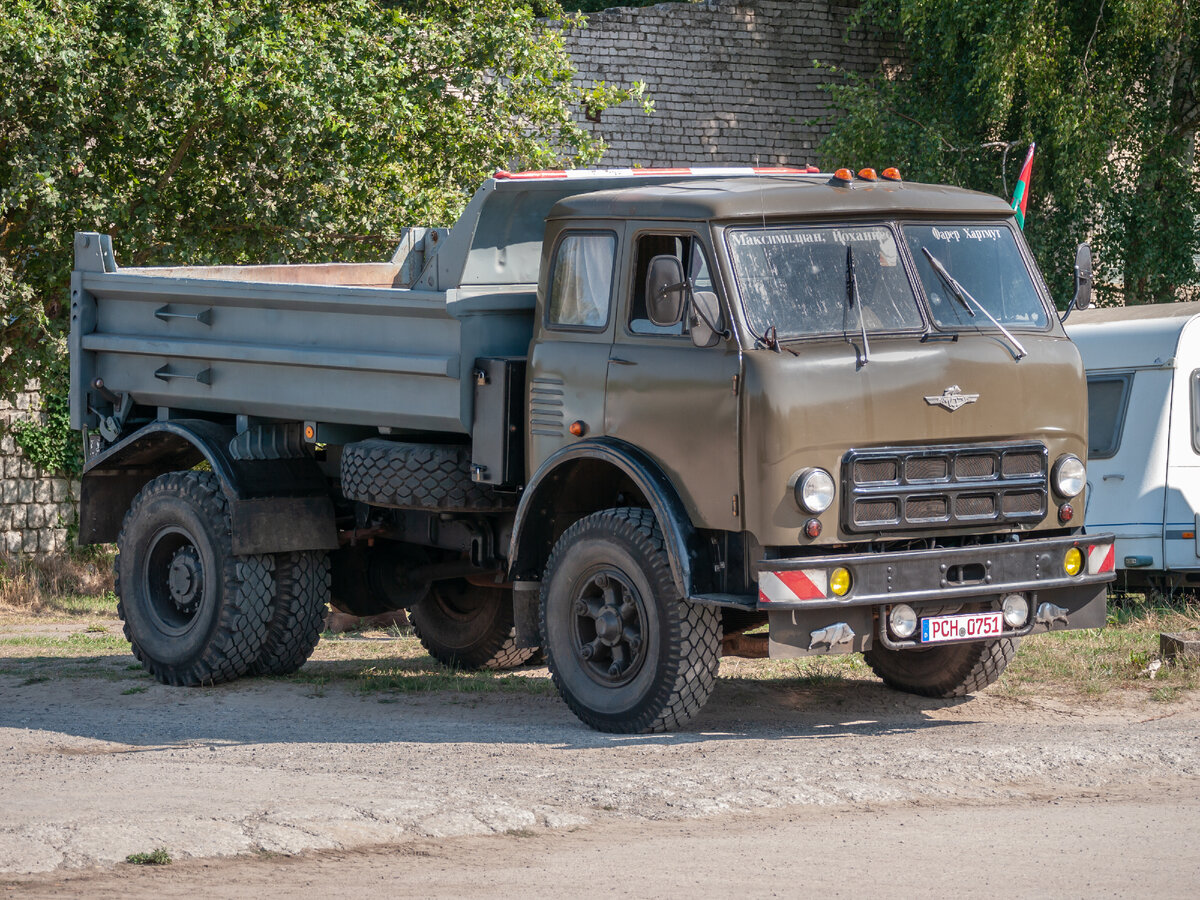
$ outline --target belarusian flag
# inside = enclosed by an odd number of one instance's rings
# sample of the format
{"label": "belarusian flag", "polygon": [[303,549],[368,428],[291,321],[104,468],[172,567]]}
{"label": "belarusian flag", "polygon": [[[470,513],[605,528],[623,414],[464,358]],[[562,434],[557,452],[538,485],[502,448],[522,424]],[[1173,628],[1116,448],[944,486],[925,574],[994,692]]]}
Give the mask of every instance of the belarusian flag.
{"label": "belarusian flag", "polygon": [[1033,157],[1036,145],[1031,143],[1015,188],[1012,204],[1020,229],[1024,229],[1029,183],[1031,178]]}

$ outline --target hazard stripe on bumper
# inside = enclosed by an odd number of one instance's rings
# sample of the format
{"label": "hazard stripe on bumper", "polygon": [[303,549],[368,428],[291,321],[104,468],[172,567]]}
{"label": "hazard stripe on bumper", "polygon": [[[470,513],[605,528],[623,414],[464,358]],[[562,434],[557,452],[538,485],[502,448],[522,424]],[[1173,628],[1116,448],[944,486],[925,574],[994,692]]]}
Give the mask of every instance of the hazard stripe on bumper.
{"label": "hazard stripe on bumper", "polygon": [[790,602],[827,599],[828,593],[828,572],[824,569],[804,569],[775,572],[765,571],[759,573],[759,602]]}
{"label": "hazard stripe on bumper", "polygon": [[1088,545],[1088,574],[1092,575],[1106,573],[1115,571],[1115,544],[1110,544]]}

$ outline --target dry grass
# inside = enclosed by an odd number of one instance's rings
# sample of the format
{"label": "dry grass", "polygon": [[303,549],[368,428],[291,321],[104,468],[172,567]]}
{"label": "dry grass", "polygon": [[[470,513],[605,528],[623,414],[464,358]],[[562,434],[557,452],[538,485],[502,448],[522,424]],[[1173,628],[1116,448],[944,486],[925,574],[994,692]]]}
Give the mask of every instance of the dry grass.
{"label": "dry grass", "polygon": [[15,560],[0,554],[0,612],[9,623],[22,618],[51,619],[71,619],[82,615],[95,616],[115,615],[115,600],[113,596],[112,557],[111,551],[91,554],[61,554],[44,558]]}
{"label": "dry grass", "polygon": [[[147,678],[131,656],[116,619],[116,599],[111,592],[111,559],[67,559],[17,565],[0,559],[0,632],[0,673],[35,679],[100,676],[116,680]],[[1151,665],[1159,659],[1159,632],[1200,631],[1200,599],[1133,596],[1110,601],[1109,625],[1104,629],[1046,634],[1026,638],[1005,675],[990,691],[1014,697],[1046,693],[1083,702],[1103,702],[1111,693],[1144,701],[1172,701],[1200,689],[1200,665]],[[324,635],[314,655],[298,674],[279,680],[305,686],[317,694],[337,683],[385,702],[404,693],[437,691],[553,694],[544,664],[509,672],[457,672],[430,659],[409,628],[393,628]],[[807,688],[874,681],[874,676],[860,655],[791,659],[722,659],[720,679],[746,686],[771,683]]]}

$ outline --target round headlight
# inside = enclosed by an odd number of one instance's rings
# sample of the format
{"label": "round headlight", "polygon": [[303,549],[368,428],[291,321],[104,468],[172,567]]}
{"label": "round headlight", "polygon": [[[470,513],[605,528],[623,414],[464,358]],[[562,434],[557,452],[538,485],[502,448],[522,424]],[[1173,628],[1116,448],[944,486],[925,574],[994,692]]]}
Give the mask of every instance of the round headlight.
{"label": "round headlight", "polygon": [[819,514],[825,511],[833,502],[835,491],[834,481],[829,473],[822,469],[815,468],[806,470],[800,474],[795,483],[794,492],[796,501],[802,509],[814,514]]}
{"label": "round headlight", "polygon": [[1086,472],[1084,464],[1078,457],[1068,454],[1059,458],[1053,469],[1053,480],[1055,488],[1061,496],[1071,498],[1077,496],[1083,490],[1086,483]]}
{"label": "round headlight", "polygon": [[888,617],[888,623],[893,634],[902,639],[907,639],[915,633],[918,619],[914,609],[906,604],[900,604],[892,607]]}
{"label": "round headlight", "polygon": [[1029,613],[1029,603],[1022,594],[1013,593],[1004,597],[1002,603],[1002,610],[1005,623],[1011,628],[1015,629],[1024,626],[1028,619]]}

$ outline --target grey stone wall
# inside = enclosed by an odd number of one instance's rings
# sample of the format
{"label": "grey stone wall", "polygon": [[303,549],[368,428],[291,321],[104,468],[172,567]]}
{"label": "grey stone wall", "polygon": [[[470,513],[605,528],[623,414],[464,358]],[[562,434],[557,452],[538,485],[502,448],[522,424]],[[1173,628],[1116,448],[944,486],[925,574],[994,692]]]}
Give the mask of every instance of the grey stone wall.
{"label": "grey stone wall", "polygon": [[[666,3],[651,7],[614,9],[590,15],[588,28],[567,33],[566,42],[584,85],[600,80],[621,86],[642,80],[657,109],[649,116],[629,105],[604,112],[600,123],[588,126],[611,145],[604,164],[615,166],[662,166],[696,164],[770,165],[815,163],[815,147],[828,131],[829,97],[820,87],[833,76],[814,67],[814,61],[866,73],[897,58],[897,43],[847,26],[857,7],[818,0],[710,0],[701,4]],[[856,167],[881,162],[851,160],[844,163]]]}
{"label": "grey stone wall", "polygon": [[15,442],[9,428],[12,422],[37,417],[38,402],[35,384],[33,389],[18,395],[15,404],[0,400],[0,554],[11,557],[48,555],[65,550],[69,544],[67,526],[75,520],[78,495],[78,483],[72,480],[39,472],[25,457]]}

